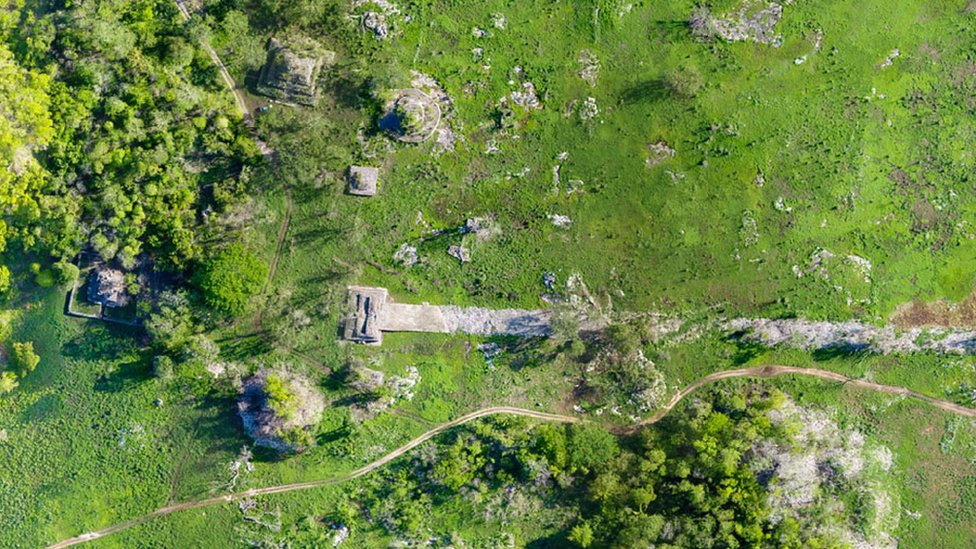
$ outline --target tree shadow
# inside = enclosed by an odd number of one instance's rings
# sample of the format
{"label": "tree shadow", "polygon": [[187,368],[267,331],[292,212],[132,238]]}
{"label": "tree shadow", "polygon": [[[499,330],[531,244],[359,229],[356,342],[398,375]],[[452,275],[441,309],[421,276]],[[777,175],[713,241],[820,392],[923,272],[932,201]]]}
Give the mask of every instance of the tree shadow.
{"label": "tree shadow", "polygon": [[94,387],[96,391],[117,393],[133,388],[153,378],[151,367],[147,360],[136,360],[118,366],[113,372],[100,376],[96,381]]}
{"label": "tree shadow", "polygon": [[731,358],[733,365],[740,366],[747,363],[760,356],[769,350],[765,345],[755,342],[744,341],[740,339],[734,339],[731,337],[727,339],[736,345]]}
{"label": "tree shadow", "polygon": [[501,336],[488,339],[488,343],[498,344],[500,350],[499,357],[512,356],[511,360],[507,364],[509,368],[516,372],[528,368],[548,363],[555,359],[558,355],[558,351],[547,345],[548,338],[542,337],[529,337]]}
{"label": "tree shadow", "polygon": [[351,230],[347,227],[332,225],[322,225],[324,226],[310,227],[293,233],[296,241],[300,244],[306,244],[315,241],[324,241],[329,242],[337,240],[348,235]]}
{"label": "tree shadow", "polygon": [[133,350],[133,336],[145,334],[144,329],[108,323],[97,320],[86,320],[89,326],[85,333],[66,343],[62,347],[62,354],[65,358],[83,360],[89,360],[110,361],[119,359]]}
{"label": "tree shadow", "polygon": [[267,447],[255,445],[252,450],[253,460],[254,462],[265,463],[279,463],[284,461],[289,457],[293,456],[295,454],[280,451]]}
{"label": "tree shadow", "polygon": [[353,369],[347,366],[344,366],[333,371],[330,375],[326,377],[322,384],[325,389],[331,392],[339,391],[347,387],[353,374]]}
{"label": "tree shadow", "polygon": [[197,431],[207,433],[204,439],[212,441],[211,451],[220,450],[218,451],[236,452],[242,444],[246,444],[251,442],[244,432],[243,425],[239,416],[236,412],[236,399],[225,395],[209,394],[197,401],[195,407],[205,412],[204,417],[197,419]]}
{"label": "tree shadow", "polygon": [[222,355],[234,360],[244,360],[250,357],[259,356],[272,352],[272,347],[266,339],[259,333],[254,333],[246,335],[225,338],[216,341],[220,346]]}
{"label": "tree shadow", "polygon": [[653,34],[659,41],[668,42],[681,42],[685,43],[694,38],[688,22],[683,20],[659,20],[657,21],[651,21],[646,24],[648,34]]}
{"label": "tree shadow", "polygon": [[632,84],[621,91],[618,95],[625,104],[634,104],[644,102],[655,102],[665,98],[671,93],[667,84],[663,79],[653,79]]}
{"label": "tree shadow", "polygon": [[539,538],[528,542],[525,546],[526,549],[559,549],[567,547],[567,537],[565,532],[558,532],[543,538]]}
{"label": "tree shadow", "polygon": [[325,91],[333,97],[339,107],[351,109],[358,109],[365,105],[370,96],[367,83],[361,79],[357,80],[352,78],[346,74],[340,73],[333,78],[329,79]]}
{"label": "tree shadow", "polygon": [[22,411],[18,419],[19,422],[25,424],[51,419],[59,413],[62,407],[62,401],[59,395],[55,394],[48,394],[43,396]]}
{"label": "tree shadow", "polygon": [[341,426],[323,433],[319,433],[316,437],[316,443],[320,446],[332,443],[348,437],[352,432],[350,424],[344,424]]}
{"label": "tree shadow", "polygon": [[812,352],[813,359],[818,362],[828,361],[836,359],[847,359],[864,357],[871,353],[871,344],[863,343],[841,343],[817,349]]}
{"label": "tree shadow", "polygon": [[338,407],[349,407],[357,405],[363,405],[369,402],[373,399],[372,395],[365,393],[358,393],[334,400],[333,402],[333,406]]}

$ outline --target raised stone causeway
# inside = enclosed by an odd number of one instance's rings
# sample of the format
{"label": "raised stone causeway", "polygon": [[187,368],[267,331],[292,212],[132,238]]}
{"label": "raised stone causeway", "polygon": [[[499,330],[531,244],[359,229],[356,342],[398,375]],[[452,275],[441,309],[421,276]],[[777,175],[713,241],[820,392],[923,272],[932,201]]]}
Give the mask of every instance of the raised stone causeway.
{"label": "raised stone causeway", "polygon": [[550,335],[552,311],[546,310],[493,309],[477,307],[440,306],[427,304],[407,304],[394,302],[385,288],[353,286],[349,288],[347,304],[349,315],[345,318],[343,328],[344,340],[376,345],[382,344],[382,333],[390,332],[460,333],[485,336],[506,335],[525,337],[545,337]]}

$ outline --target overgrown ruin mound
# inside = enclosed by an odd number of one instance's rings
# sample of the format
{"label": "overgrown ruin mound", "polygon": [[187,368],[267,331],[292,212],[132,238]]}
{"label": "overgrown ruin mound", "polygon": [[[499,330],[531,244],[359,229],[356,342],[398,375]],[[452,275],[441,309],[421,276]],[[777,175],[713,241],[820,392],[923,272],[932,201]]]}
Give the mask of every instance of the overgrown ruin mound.
{"label": "overgrown ruin mound", "polygon": [[262,368],[244,382],[238,404],[238,410],[247,434],[253,438],[256,444],[285,452],[302,451],[313,442],[309,429],[320,421],[325,405],[323,396],[306,378],[287,370]]}

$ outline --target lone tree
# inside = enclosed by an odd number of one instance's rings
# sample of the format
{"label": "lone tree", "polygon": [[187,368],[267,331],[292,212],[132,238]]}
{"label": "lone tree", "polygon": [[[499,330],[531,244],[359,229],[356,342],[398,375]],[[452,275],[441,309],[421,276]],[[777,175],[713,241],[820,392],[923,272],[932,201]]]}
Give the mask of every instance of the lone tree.
{"label": "lone tree", "polygon": [[268,268],[261,260],[239,243],[235,243],[221,250],[203,261],[193,278],[193,282],[199,287],[207,304],[219,313],[231,316],[239,316],[246,311],[250,298],[259,292],[267,275]]}
{"label": "lone tree", "polygon": [[0,372],[0,394],[5,394],[14,390],[19,384],[15,374],[9,371]]}
{"label": "lone tree", "polygon": [[245,430],[258,444],[284,452],[300,452],[315,442],[309,430],[320,421],[325,407],[324,397],[306,378],[284,369],[269,370],[264,367],[244,382],[238,408]]}
{"label": "lone tree", "polygon": [[666,84],[673,94],[679,98],[688,99],[694,98],[705,84],[704,79],[699,70],[692,66],[686,66],[671,71],[665,76]]}
{"label": "lone tree", "polygon": [[12,354],[11,364],[13,368],[20,377],[24,377],[35,369],[40,361],[40,357],[34,352],[33,342],[15,342],[12,346],[13,353]]}

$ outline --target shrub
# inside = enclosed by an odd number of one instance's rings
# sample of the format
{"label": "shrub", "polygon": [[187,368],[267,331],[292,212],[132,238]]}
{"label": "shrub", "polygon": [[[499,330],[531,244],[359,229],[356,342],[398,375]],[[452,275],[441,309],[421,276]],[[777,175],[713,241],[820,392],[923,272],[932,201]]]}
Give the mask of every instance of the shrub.
{"label": "shrub", "polygon": [[8,371],[0,373],[0,394],[5,394],[14,390],[19,385],[15,373]]}
{"label": "shrub", "polygon": [[10,290],[11,282],[11,277],[9,269],[6,265],[0,265],[0,294],[6,294]]}
{"label": "shrub", "polygon": [[171,379],[174,374],[174,362],[169,356],[163,355],[158,355],[153,358],[153,372],[155,376],[161,379]]}
{"label": "shrub", "polygon": [[668,87],[674,95],[680,98],[689,99],[695,97],[704,85],[704,79],[696,67],[686,66],[670,71],[666,76],[665,80]]}
{"label": "shrub", "polygon": [[619,448],[615,438],[600,426],[592,424],[580,424],[570,426],[567,447],[570,465],[575,469],[588,472],[597,466],[608,462],[618,454]]}
{"label": "shrub", "polygon": [[241,244],[236,243],[218,252],[203,262],[194,276],[193,281],[200,290],[207,305],[222,314],[230,316],[239,316],[246,311],[250,298],[259,292],[267,275],[267,266],[258,258]]}
{"label": "shrub", "polygon": [[74,264],[70,262],[62,260],[57,262],[52,265],[52,270],[56,280],[59,285],[67,286],[75,283],[80,273],[79,268]]}
{"label": "shrub", "polygon": [[24,377],[35,369],[40,361],[40,357],[34,352],[33,342],[14,342],[12,346],[13,350],[12,354],[11,365],[20,377]]}

